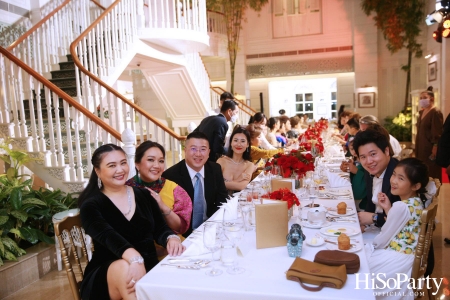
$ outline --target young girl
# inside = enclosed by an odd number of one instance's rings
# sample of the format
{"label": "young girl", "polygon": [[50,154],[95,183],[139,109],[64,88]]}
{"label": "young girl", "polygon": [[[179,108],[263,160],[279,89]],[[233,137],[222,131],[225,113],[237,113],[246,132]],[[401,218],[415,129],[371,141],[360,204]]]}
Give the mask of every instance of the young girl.
{"label": "young girl", "polygon": [[[377,274],[384,282],[391,278],[397,278],[398,274],[404,274],[410,277],[414,258],[414,254],[417,244],[420,226],[420,219],[423,208],[423,203],[426,199],[423,194],[427,191],[425,188],[428,182],[428,168],[423,162],[415,158],[407,158],[398,163],[390,179],[391,189],[391,193],[400,197],[401,201],[397,201],[392,206],[387,196],[383,193],[379,193],[378,198],[379,204],[383,209],[387,216],[386,222],[382,228],[380,234],[375,238],[371,244],[366,244],[366,252],[368,257],[370,270],[375,282],[379,286],[384,286],[383,282],[377,281]],[[401,283],[400,289],[396,289],[393,284],[390,285],[391,289],[387,286],[383,289],[377,289],[373,291],[378,294],[377,299],[415,299],[412,290],[407,289],[408,281]]]}

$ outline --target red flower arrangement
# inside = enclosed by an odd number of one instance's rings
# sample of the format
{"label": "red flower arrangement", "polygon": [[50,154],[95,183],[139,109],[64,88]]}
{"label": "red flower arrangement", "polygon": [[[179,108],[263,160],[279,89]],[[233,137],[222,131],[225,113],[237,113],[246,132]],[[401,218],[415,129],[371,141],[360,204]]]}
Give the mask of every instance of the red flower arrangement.
{"label": "red flower arrangement", "polygon": [[300,203],[296,195],[286,188],[282,188],[280,189],[262,196],[264,198],[269,198],[275,200],[277,200],[286,201],[288,205],[288,209],[290,209],[294,204],[298,206],[300,205]]}
{"label": "red flower arrangement", "polygon": [[315,124],[311,126],[311,124],[308,128],[303,134],[299,136],[300,146],[300,147],[305,149],[307,151],[311,151],[312,146],[317,147],[315,148],[319,150],[319,153],[323,153],[324,149],[321,136],[322,132],[328,128],[328,120],[324,119],[320,119],[319,121],[315,122]]}
{"label": "red flower arrangement", "polygon": [[304,155],[298,150],[291,150],[290,154],[275,154],[272,160],[267,162],[265,166],[268,167],[272,167],[272,165],[276,165],[280,167],[282,173],[282,177],[287,178],[291,176],[294,172],[300,175],[304,174],[308,171],[314,171],[314,157],[308,153]]}

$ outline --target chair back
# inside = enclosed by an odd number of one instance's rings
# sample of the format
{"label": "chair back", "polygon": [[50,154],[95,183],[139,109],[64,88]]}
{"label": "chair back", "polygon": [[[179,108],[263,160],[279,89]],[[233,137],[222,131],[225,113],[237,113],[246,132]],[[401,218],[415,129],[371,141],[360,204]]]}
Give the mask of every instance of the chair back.
{"label": "chair back", "polygon": [[434,222],[437,211],[438,204],[434,201],[428,208],[423,210],[421,214],[421,225],[419,233],[418,243],[415,251],[414,258],[413,266],[411,276],[413,278],[416,280],[420,278],[424,275],[427,268],[428,260],[428,256],[433,234],[435,222]]}
{"label": "chair back", "polygon": [[399,155],[398,159],[400,160],[411,157],[413,150],[414,149],[402,149]]}
{"label": "chair back", "polygon": [[[83,272],[79,257],[77,252],[75,246],[80,246],[86,259],[89,261],[86,247],[84,230],[82,228],[80,215],[78,214],[74,216],[69,216],[60,222],[55,224],[55,234],[57,239],[58,239],[61,252],[62,261],[66,270],[73,296],[76,300],[80,300],[81,298],[79,287],[79,283],[83,278]],[[71,251],[73,253],[75,264],[81,277],[79,281],[78,281],[69,256]]]}

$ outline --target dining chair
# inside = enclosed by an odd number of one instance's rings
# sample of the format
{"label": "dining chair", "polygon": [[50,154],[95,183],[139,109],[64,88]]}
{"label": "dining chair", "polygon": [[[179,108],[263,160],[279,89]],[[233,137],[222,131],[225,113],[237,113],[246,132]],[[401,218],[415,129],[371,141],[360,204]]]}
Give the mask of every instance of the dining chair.
{"label": "dining chair", "polygon": [[399,152],[399,156],[398,159],[400,160],[411,157],[412,153],[413,153],[413,149],[402,149],[400,153]]}
{"label": "dining chair", "polygon": [[[438,206],[437,202],[433,202],[428,208],[423,210],[421,214],[421,225],[419,233],[418,243],[415,251],[414,258],[413,266],[411,276],[417,283],[418,279],[423,277],[427,268],[428,260],[428,256],[432,239],[435,223],[435,218]],[[431,289],[427,289],[429,299],[436,299],[433,295],[435,291],[435,287],[432,285]],[[420,296],[422,290],[415,289],[414,291]]]}
{"label": "dining chair", "polygon": [[[83,277],[83,272],[79,256],[76,250],[76,245],[81,245],[82,252],[87,261],[89,261],[89,259],[86,247],[84,231],[81,224],[81,219],[79,214],[72,216],[68,216],[64,219],[55,225],[55,236],[57,237],[61,251],[62,260],[67,273],[68,278],[74,299],[79,300],[81,299],[79,285]],[[73,253],[74,259],[73,257],[74,265],[77,267],[77,274],[75,273],[70,257],[71,252]],[[77,281],[77,275],[78,273],[81,280]]]}

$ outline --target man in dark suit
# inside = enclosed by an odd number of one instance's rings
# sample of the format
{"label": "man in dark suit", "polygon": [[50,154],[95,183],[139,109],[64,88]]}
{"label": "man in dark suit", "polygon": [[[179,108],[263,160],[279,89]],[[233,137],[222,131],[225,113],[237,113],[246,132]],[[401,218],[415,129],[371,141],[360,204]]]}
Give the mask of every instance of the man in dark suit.
{"label": "man in dark suit", "polygon": [[389,135],[387,131],[381,129],[377,130],[371,128],[357,133],[353,141],[353,146],[365,171],[365,177],[367,197],[367,203],[365,212],[359,212],[358,214],[360,225],[367,225],[374,224],[378,227],[382,227],[385,222],[386,215],[381,207],[377,207],[378,199],[378,193],[382,192],[386,194],[392,204],[401,199],[396,195],[392,195],[391,190],[390,179],[398,161],[391,156],[389,140]]}
{"label": "man in dark suit", "polygon": [[[193,132],[187,136],[185,147],[185,159],[166,170],[161,176],[173,181],[182,187],[189,195],[193,203],[193,212],[191,218],[191,228],[183,235],[187,236],[204,221],[215,213],[221,203],[225,202],[228,195],[225,185],[220,165],[214,162],[207,161],[210,150],[207,137],[202,132]],[[200,191],[194,190],[200,183]]]}
{"label": "man in dark suit", "polygon": [[[450,178],[450,114],[449,114],[446,119],[443,126],[443,130],[442,134],[438,143],[436,158],[436,164],[446,169],[447,176]],[[444,241],[448,244],[450,244],[450,239],[445,237]]]}
{"label": "man in dark suit", "polygon": [[215,162],[218,158],[224,154],[224,143],[226,134],[228,130],[228,126],[227,121],[236,122],[238,115],[238,106],[236,102],[232,100],[225,100],[222,105],[220,114],[215,116],[210,116],[203,119],[199,125],[193,132],[201,132],[205,134],[209,143],[210,148],[209,157],[209,161]]}

